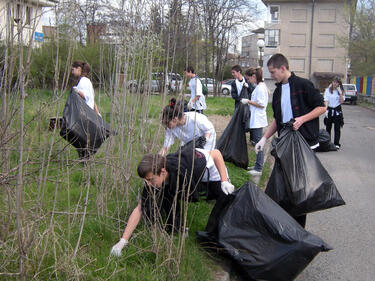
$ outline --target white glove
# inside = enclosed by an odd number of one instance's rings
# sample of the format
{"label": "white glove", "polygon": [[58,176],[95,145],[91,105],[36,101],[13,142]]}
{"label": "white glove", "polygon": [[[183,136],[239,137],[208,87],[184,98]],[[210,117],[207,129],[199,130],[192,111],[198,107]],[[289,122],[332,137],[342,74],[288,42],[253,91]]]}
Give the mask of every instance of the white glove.
{"label": "white glove", "polygon": [[227,181],[223,181],[222,183],[221,181],[221,188],[223,192],[227,195],[232,193],[234,191],[234,187],[231,183]]}
{"label": "white glove", "polygon": [[193,105],[191,101],[189,101],[188,105],[187,103],[187,107],[190,111],[191,110]]}
{"label": "white glove", "polygon": [[250,99],[243,98],[242,100],[241,98],[241,103],[244,104],[248,104],[249,100]]}
{"label": "white glove", "polygon": [[72,88],[74,93],[78,94],[78,88],[75,86]]}
{"label": "white glove", "polygon": [[249,87],[247,83],[246,82],[242,85],[246,88],[248,88]]}
{"label": "white glove", "polygon": [[264,149],[265,144],[267,139],[264,137],[262,137],[260,141],[255,145],[255,152],[258,153],[261,151],[265,150]]}
{"label": "white glove", "polygon": [[110,253],[112,253],[110,254],[117,257],[121,256],[121,252],[124,247],[128,245],[128,241],[123,238],[121,238],[119,242],[113,246]]}

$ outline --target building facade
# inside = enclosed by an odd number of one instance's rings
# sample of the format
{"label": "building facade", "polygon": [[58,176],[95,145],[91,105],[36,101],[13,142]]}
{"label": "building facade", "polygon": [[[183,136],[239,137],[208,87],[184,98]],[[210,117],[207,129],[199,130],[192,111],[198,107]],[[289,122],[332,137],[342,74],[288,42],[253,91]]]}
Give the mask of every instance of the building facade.
{"label": "building facade", "polygon": [[[342,38],[348,39],[349,33],[349,20],[347,15],[346,8],[351,4],[351,0],[263,0],[264,4],[268,7],[268,19],[265,25],[265,55],[264,59],[266,65],[269,58],[275,53],[282,53],[288,58],[291,70],[297,75],[311,80],[315,86],[322,90],[329,84],[334,76],[347,77],[349,61],[347,52],[340,42]],[[266,79],[272,78],[265,67],[264,73]]]}
{"label": "building facade", "polygon": [[8,40],[8,41],[12,40],[16,43],[21,42],[28,45],[30,42],[33,46],[44,41],[44,37],[41,19],[43,7],[52,7],[58,3],[58,0],[0,0],[0,40],[3,41]]}
{"label": "building facade", "polygon": [[259,39],[263,39],[264,41],[264,28],[260,28],[252,31],[252,34],[242,37],[241,50],[241,65],[243,68],[247,68],[251,67],[255,68],[259,66],[259,60],[260,56],[259,51],[257,44],[257,43]]}

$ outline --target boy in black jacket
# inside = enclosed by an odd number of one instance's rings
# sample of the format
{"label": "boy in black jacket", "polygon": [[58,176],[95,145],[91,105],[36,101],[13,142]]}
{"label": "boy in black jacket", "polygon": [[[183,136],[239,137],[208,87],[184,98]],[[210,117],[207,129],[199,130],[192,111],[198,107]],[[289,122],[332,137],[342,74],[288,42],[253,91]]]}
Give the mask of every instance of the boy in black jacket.
{"label": "boy in black jacket", "polygon": [[250,100],[251,98],[251,94],[255,87],[248,81],[246,79],[242,74],[242,68],[238,65],[234,65],[236,66],[233,66],[231,71],[232,75],[235,79],[231,84],[231,95],[232,97],[235,101],[235,110],[241,103],[241,99],[245,98]]}
{"label": "boy in black jacket", "polygon": [[[294,118],[293,129],[299,131],[308,143],[312,149],[316,149],[319,145],[318,139],[319,133],[319,116],[326,111],[322,95],[320,93],[309,80],[297,76],[293,73],[289,71],[289,66],[287,58],[281,54],[274,54],[269,60],[267,65],[272,77],[276,82],[276,88],[273,94],[272,106],[274,114],[274,119],[261,140],[256,144],[255,148],[256,152],[263,151],[267,139],[271,137],[276,131],[279,132],[282,127],[282,123],[286,123]],[[306,220],[306,216],[294,218],[304,227]]]}
{"label": "boy in black jacket", "polygon": [[180,200],[186,200],[197,199],[197,194],[198,186],[202,181],[207,189],[209,199],[216,199],[229,194],[234,191],[234,187],[228,180],[228,175],[223,158],[219,150],[214,150],[210,151],[188,147],[187,149],[181,150],[176,153],[170,154],[165,157],[158,154],[151,154],[145,155],[139,163],[137,171],[139,176],[144,179],[145,183],[141,198],[137,206],[130,215],[127,225],[119,242],[112,247],[111,254],[115,256],[120,256],[123,248],[128,245],[128,241],[143,215],[152,224],[157,223],[160,218],[162,213],[165,215],[167,228],[173,227],[181,231],[180,214]]}

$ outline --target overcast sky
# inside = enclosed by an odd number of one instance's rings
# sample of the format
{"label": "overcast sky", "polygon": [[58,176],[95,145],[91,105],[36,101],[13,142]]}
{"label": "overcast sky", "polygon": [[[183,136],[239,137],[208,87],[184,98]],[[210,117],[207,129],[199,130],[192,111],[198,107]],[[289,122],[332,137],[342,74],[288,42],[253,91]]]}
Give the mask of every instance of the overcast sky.
{"label": "overcast sky", "polygon": [[[238,37],[235,43],[237,46],[237,50],[240,51],[241,41],[241,37],[244,36],[251,34],[251,30],[254,30],[260,27],[264,27],[264,20],[266,17],[266,7],[263,3],[262,0],[247,0],[250,1],[255,2],[257,6],[257,8],[260,12],[256,17],[255,21],[247,24],[243,26],[239,27]],[[55,25],[53,8],[43,8],[42,24],[48,26]],[[233,51],[233,45],[231,49],[230,51]]]}

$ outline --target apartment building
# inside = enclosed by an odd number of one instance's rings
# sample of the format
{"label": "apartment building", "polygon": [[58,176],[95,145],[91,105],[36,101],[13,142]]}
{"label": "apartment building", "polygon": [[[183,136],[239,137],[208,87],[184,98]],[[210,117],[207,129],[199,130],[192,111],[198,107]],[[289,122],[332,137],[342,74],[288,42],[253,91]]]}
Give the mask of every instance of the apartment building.
{"label": "apartment building", "polygon": [[40,42],[44,42],[44,37],[41,20],[43,9],[43,7],[52,7],[58,3],[58,0],[0,0],[0,41],[13,40],[16,44],[20,39],[25,44],[29,44],[36,45]]}
{"label": "apartment building", "polygon": [[241,44],[241,65],[243,68],[256,67],[259,65],[259,50],[257,46],[257,43],[259,39],[264,39],[264,29],[262,28],[258,28],[260,29],[253,30],[251,35],[246,36],[242,37]]}
{"label": "apartment building", "polygon": [[[289,60],[290,66],[290,70],[299,76],[310,79],[314,85],[322,90],[328,85],[334,76],[339,76],[345,79],[347,77],[349,61],[347,52],[340,42],[340,38],[348,38],[349,34],[349,21],[347,15],[347,7],[351,4],[352,0],[262,0],[268,8],[268,19],[265,25],[265,49],[264,54],[265,66],[271,54],[278,53],[283,53]],[[265,79],[271,79],[270,75],[266,68],[264,69]]]}

